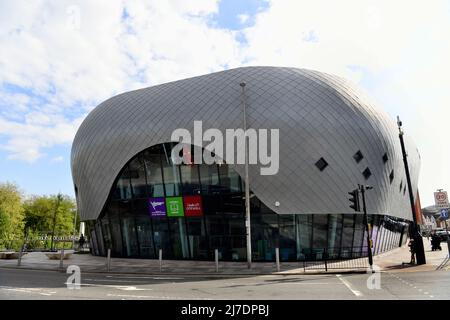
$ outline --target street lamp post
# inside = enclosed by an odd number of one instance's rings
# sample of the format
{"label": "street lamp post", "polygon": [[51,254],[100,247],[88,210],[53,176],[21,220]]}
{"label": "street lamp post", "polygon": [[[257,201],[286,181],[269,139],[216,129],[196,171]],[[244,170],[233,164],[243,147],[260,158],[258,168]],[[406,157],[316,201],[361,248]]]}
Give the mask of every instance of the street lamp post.
{"label": "street lamp post", "polygon": [[56,218],[57,211],[59,207],[60,203],[62,199],[62,195],[59,193],[58,193],[54,211],[53,220],[52,232],[51,245],[50,251],[53,251],[54,235],[55,232]]}
{"label": "street lamp post", "polygon": [[252,265],[251,235],[250,212],[250,193],[249,182],[248,161],[248,157],[249,159],[248,153],[246,131],[247,131],[246,110],[245,88],[246,84],[245,82],[241,82],[240,85],[242,89],[243,118],[244,141],[245,163],[245,201],[246,217],[245,221],[246,231],[247,255],[247,259],[248,269],[251,269]]}
{"label": "street lamp post", "polygon": [[413,193],[410,175],[409,168],[405,146],[403,137],[404,133],[402,129],[402,123],[397,115],[397,121],[399,132],[399,136],[402,152],[405,171],[408,188],[411,209],[412,213],[413,221],[411,235],[414,240],[414,244],[416,252],[417,262],[418,265],[426,264],[426,260],[422,236],[419,233],[416,214],[415,209],[414,195]]}

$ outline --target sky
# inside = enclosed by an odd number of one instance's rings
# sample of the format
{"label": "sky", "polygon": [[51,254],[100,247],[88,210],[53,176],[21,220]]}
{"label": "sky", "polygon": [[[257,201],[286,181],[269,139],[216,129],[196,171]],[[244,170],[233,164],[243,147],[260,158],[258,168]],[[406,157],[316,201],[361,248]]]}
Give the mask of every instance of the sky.
{"label": "sky", "polygon": [[399,115],[403,121],[405,133],[411,136],[421,153],[422,163],[419,186],[423,207],[434,204],[433,193],[438,188],[450,191],[450,157],[448,121],[450,114],[450,0],[420,1],[355,0],[331,1],[288,0],[268,1],[206,0],[128,1],[112,0],[84,1],[41,1],[1,0],[0,5],[0,182],[16,182],[25,194],[55,194],[59,192],[74,196],[70,167],[70,148],[77,129],[89,112],[105,99],[122,92],[241,66],[260,65],[284,66],[313,69],[345,77],[366,91],[375,103],[393,118]]}

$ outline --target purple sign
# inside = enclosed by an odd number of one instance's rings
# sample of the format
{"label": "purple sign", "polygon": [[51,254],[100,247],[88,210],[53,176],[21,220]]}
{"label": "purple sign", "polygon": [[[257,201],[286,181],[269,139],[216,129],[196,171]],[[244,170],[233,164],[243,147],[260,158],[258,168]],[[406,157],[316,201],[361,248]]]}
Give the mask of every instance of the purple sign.
{"label": "purple sign", "polygon": [[149,201],[149,210],[150,214],[152,217],[161,216],[166,216],[166,209],[165,202],[165,198],[161,197],[157,197],[159,198],[150,198]]}

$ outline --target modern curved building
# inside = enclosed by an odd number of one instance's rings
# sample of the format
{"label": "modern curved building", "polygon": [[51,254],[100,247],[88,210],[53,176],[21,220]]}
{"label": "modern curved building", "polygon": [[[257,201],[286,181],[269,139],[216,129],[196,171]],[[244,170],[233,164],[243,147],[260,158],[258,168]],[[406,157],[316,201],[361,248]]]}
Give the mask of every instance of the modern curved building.
{"label": "modern curved building", "polygon": [[[368,252],[362,213],[353,211],[349,206],[348,193],[360,184],[374,186],[366,193],[371,236],[374,254],[397,247],[406,241],[407,223],[412,217],[397,127],[395,121],[372,103],[344,79],[324,73],[304,69],[273,67],[244,67],[168,83],[121,94],[104,101],[90,113],[79,128],[72,146],[71,164],[77,203],[81,219],[87,223],[94,253],[103,256],[110,247],[114,256],[155,258],[160,247],[166,259],[210,259],[217,247],[223,260],[246,260],[244,165],[232,163],[199,164],[191,163],[176,164],[170,151],[177,143],[170,140],[174,129],[185,128],[194,136],[194,121],[202,121],[203,131],[213,127],[222,132],[243,127],[245,102],[247,129],[279,129],[279,169],[275,175],[261,175],[262,163],[249,165],[249,184],[251,192],[251,221],[252,257],[254,261],[273,261],[276,246],[280,248],[281,261],[330,258],[343,259],[363,256]],[[417,187],[420,159],[418,151],[411,140],[405,136],[414,194],[418,203]],[[182,155],[191,159],[197,149],[206,147],[207,142],[196,140]],[[239,85],[245,82],[245,92]]]}

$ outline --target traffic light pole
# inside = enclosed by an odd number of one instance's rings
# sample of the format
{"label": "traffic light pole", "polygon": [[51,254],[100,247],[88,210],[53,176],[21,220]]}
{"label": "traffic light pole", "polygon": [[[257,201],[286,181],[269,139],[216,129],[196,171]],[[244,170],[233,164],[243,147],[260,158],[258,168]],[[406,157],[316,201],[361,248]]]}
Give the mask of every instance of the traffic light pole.
{"label": "traffic light pole", "polygon": [[368,257],[369,263],[371,270],[373,267],[373,260],[371,244],[369,229],[368,221],[366,204],[365,197],[365,193],[366,187],[361,185],[360,187],[360,191],[362,195],[363,209],[364,216],[363,217],[367,236],[366,241],[367,239],[368,253]]}
{"label": "traffic light pole", "polygon": [[418,265],[426,264],[426,261],[424,247],[422,236],[419,233],[418,227],[415,207],[414,196],[412,188],[407,155],[405,148],[404,140],[403,136],[404,134],[402,128],[402,123],[398,117],[396,118],[398,119],[399,137],[401,146],[406,177],[408,188],[411,209],[412,211],[413,223],[412,225],[413,227],[411,231],[412,238],[414,239],[414,244],[416,252],[416,260]]}

